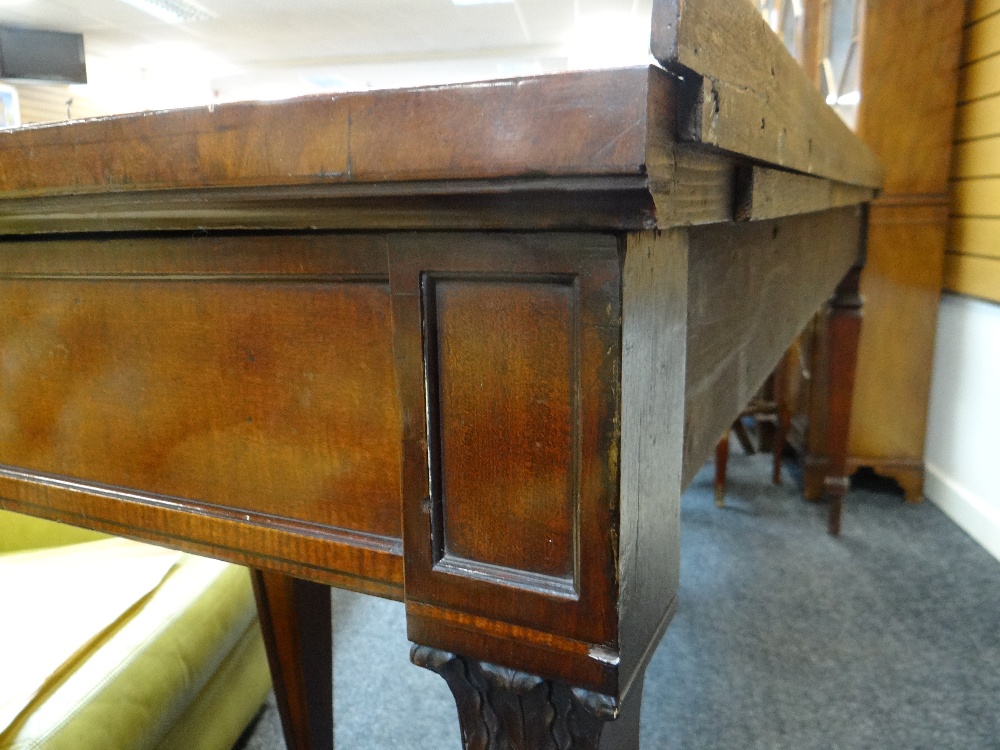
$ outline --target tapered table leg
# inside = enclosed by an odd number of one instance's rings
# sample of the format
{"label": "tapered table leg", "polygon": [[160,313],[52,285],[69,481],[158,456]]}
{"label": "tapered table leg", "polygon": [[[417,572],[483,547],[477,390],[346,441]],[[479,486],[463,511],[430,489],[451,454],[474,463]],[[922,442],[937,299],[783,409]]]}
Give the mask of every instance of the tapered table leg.
{"label": "tapered table leg", "polygon": [[288,750],[333,750],[333,729],[332,630],[330,590],[328,586],[254,569],[251,574],[271,673]]}
{"label": "tapered table leg", "polygon": [[847,458],[849,431],[862,312],[862,300],[859,293],[861,267],[854,267],[841,281],[829,306],[827,331],[829,373],[827,439],[829,466],[824,483],[824,491],[830,501],[829,532],[837,536],[840,531],[843,499],[849,487],[849,478],[847,470]]}
{"label": "tapered table leg", "polygon": [[716,506],[720,507],[724,507],[725,503],[725,498],[729,444],[729,429],[722,436],[716,446],[715,457],[715,479],[714,483],[715,499]]}
{"label": "tapered table leg", "polygon": [[415,644],[411,649],[411,660],[416,664],[436,672],[445,679],[456,701],[464,750],[639,750],[639,717],[644,674],[637,675],[616,717],[613,698],[589,691],[571,688],[563,683]]}
{"label": "tapered table leg", "polygon": [[772,458],[772,483],[780,486],[782,460],[791,420],[791,411],[788,403],[787,392],[793,354],[790,349],[785,354],[775,371],[772,387],[776,413],[775,429]]}

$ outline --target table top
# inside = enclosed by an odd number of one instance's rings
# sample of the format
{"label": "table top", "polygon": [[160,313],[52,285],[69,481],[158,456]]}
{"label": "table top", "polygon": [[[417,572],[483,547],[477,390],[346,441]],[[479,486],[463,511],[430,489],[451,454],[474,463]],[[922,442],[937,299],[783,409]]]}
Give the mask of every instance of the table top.
{"label": "table top", "polygon": [[[558,74],[467,84],[314,96],[275,102],[251,102],[108,117],[70,123],[34,126],[0,133],[0,148],[6,167],[0,175],[0,190],[6,198],[170,189],[312,185],[368,185],[382,183],[589,176],[632,177],[644,175],[650,130],[670,124],[674,82],[662,69],[645,67]],[[662,101],[659,123],[653,97]]]}
{"label": "table top", "polygon": [[253,102],[119,116],[0,132],[0,234],[197,228],[375,228],[388,211],[392,227],[638,229],[731,220],[735,166],[751,165],[820,178],[838,186],[871,189],[879,184],[882,171],[872,156],[826,104],[757,13],[747,3],[728,0],[657,0],[653,6],[651,46],[658,64],[621,69],[572,72],[477,83],[316,96],[279,102]]}

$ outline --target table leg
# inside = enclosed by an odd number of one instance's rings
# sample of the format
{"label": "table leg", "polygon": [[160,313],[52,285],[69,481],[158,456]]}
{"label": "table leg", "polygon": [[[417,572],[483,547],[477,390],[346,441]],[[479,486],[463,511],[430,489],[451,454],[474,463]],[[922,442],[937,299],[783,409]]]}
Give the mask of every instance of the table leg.
{"label": "table leg", "polygon": [[840,531],[843,498],[849,487],[847,460],[849,430],[862,311],[862,300],[859,293],[860,266],[851,269],[838,286],[829,306],[827,331],[829,372],[827,434],[828,469],[824,482],[824,491],[830,501],[829,532],[836,536]]}
{"label": "table leg", "polygon": [[253,570],[251,574],[271,673],[288,750],[333,750],[333,730],[332,629],[330,590],[327,586],[260,570]]}
{"label": "table leg", "polygon": [[714,483],[715,497],[715,503],[719,508],[724,507],[725,503],[725,498],[729,444],[730,437],[728,428],[720,439],[716,446],[715,463],[715,479]]}
{"label": "table leg", "polygon": [[792,351],[788,350],[785,354],[775,371],[772,385],[773,398],[775,405],[775,431],[772,450],[772,484],[781,485],[781,468],[783,455],[791,420],[791,412],[788,402],[787,392],[792,364]]}
{"label": "table leg", "polygon": [[411,660],[416,664],[436,672],[446,679],[457,705],[464,750],[639,750],[639,719],[643,678],[642,671],[637,675],[620,710],[616,714],[613,698],[589,691],[572,688],[563,683],[423,646],[412,645]]}

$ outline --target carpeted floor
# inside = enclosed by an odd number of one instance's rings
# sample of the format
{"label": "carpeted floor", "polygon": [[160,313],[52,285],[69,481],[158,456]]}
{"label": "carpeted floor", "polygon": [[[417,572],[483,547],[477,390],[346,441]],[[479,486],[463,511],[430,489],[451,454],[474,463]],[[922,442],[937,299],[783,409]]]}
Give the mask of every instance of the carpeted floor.
{"label": "carpeted floor", "polygon": [[[803,502],[793,479],[776,489],[768,484],[768,457],[746,457],[737,452],[731,458],[727,509],[714,507],[710,471],[704,469],[682,500],[682,579],[679,611],[647,670],[642,716],[642,745],[645,750],[910,749],[957,750],[1000,749],[1000,565],[930,503],[905,507],[901,498],[870,481],[850,493],[840,540],[825,533],[825,509]],[[450,694],[442,678],[409,664],[402,605],[336,591],[334,598],[337,750],[460,750],[457,720]],[[238,746],[239,750],[276,750],[284,747],[273,698]]]}

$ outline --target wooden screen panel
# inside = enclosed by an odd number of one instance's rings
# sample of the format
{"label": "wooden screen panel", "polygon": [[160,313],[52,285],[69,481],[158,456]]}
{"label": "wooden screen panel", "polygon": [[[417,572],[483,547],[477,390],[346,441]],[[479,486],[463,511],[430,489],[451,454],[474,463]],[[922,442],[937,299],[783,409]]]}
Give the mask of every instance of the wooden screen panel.
{"label": "wooden screen panel", "polygon": [[975,256],[957,253],[946,253],[944,264],[944,288],[1000,304],[1000,259]]}
{"label": "wooden screen panel", "polygon": [[427,282],[427,306],[434,316],[427,326],[435,333],[429,342],[436,354],[437,403],[435,472],[439,478],[437,559],[446,563],[486,571],[492,565],[514,572],[562,579],[572,592],[575,569],[576,505],[575,433],[576,414],[575,289],[572,280],[535,282],[516,279],[443,278]]}
{"label": "wooden screen panel", "polygon": [[983,18],[994,13],[1000,12],[1000,0],[969,0],[967,11],[967,21],[971,23]]}
{"label": "wooden screen panel", "polygon": [[[958,101],[966,104],[975,119],[975,110],[995,110],[996,93],[1000,90],[1000,60],[996,57],[1000,47],[1000,16],[996,15],[997,8],[984,6],[980,3],[970,3],[968,8],[967,23],[964,34]],[[969,118],[964,108],[960,108],[956,132],[958,138],[971,137],[962,121]],[[990,133],[996,133],[996,121],[992,118],[977,118],[992,123],[986,126]],[[975,123],[971,123],[973,129],[980,130]],[[960,173],[956,176],[967,176]]]}
{"label": "wooden screen panel", "polygon": [[513,640],[530,639],[536,671],[551,668],[553,653],[573,654],[589,665],[596,685],[611,675],[611,662],[589,656],[591,645],[615,643],[618,610],[610,605],[616,588],[621,300],[618,237],[594,233],[399,233],[389,238],[394,344],[403,420],[403,503],[408,634],[413,641],[503,664]]}
{"label": "wooden screen panel", "polygon": [[[158,513],[210,516],[301,535],[283,548],[292,557],[326,569],[342,563],[305,552],[303,535],[334,535],[348,545],[399,555],[400,419],[392,357],[391,313],[384,239],[375,235],[120,237],[39,242],[10,240],[0,243],[5,263],[0,271],[0,464],[36,487],[20,485],[19,496],[71,521],[74,513],[127,527],[126,515],[152,534],[169,534],[180,543],[204,544],[209,531],[175,518],[167,529]],[[48,492],[61,477],[72,481],[77,500]]]}
{"label": "wooden screen panel", "polygon": [[956,143],[954,147],[954,157],[952,163],[952,177],[957,178],[986,178],[1000,176],[1000,137],[991,137]]}
{"label": "wooden screen panel", "polygon": [[955,136],[958,141],[989,136],[1000,135],[1000,97],[991,97],[966,103],[959,103],[956,110]]}
{"label": "wooden screen panel", "polygon": [[975,21],[968,27],[966,34],[966,42],[963,55],[964,62],[969,63],[994,55],[1000,47],[1000,14],[995,13]]}
{"label": "wooden screen panel", "polygon": [[995,95],[1000,92],[1000,59],[995,55],[969,63],[966,67],[961,68],[958,99],[961,102],[968,102]]}
{"label": "wooden screen panel", "polygon": [[965,254],[1000,260],[1000,217],[969,218],[953,217],[950,228],[950,243],[953,250],[960,250]]}
{"label": "wooden screen panel", "polygon": [[923,408],[907,408],[907,404],[916,403],[914,394],[929,394],[931,371],[929,366],[905,366],[901,363],[932,363],[938,303],[940,292],[947,225],[947,204],[942,200],[936,207],[928,202],[923,205],[886,205],[877,201],[870,208],[867,244],[867,258],[860,289],[863,300],[878,300],[864,307],[851,414],[850,455],[872,459],[919,455],[926,429],[927,410]]}
{"label": "wooden screen panel", "polygon": [[1000,184],[1000,97],[995,96],[1000,89],[1000,65],[996,54],[1000,49],[1000,21],[993,3],[970,3],[964,36],[962,82],[958,100],[966,103],[958,107],[955,126],[956,141],[952,166],[952,217],[944,263],[943,289],[996,302],[1000,300],[1000,252],[997,241],[1000,236],[1000,202],[997,191]]}

